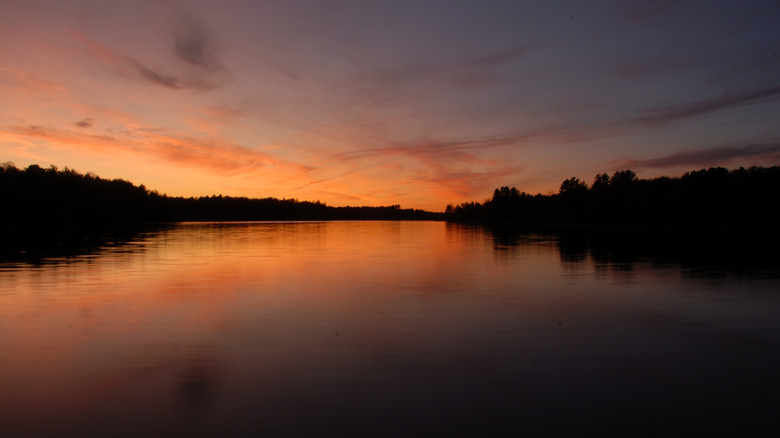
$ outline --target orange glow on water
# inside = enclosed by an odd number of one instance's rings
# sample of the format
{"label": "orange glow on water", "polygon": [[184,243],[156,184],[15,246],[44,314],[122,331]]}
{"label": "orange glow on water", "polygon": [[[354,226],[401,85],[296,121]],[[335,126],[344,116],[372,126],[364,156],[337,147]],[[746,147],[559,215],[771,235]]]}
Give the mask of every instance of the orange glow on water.
{"label": "orange glow on water", "polygon": [[[714,383],[699,372],[706,363],[716,380],[765,385],[763,376],[774,375],[776,359],[765,347],[777,327],[775,295],[761,293],[772,281],[718,280],[716,285],[681,277],[678,268],[641,263],[629,268],[580,252],[564,254],[560,240],[542,235],[501,236],[481,228],[434,222],[304,222],[298,223],[182,223],[85,255],[6,264],[0,271],[0,417],[9,435],[50,436],[54,429],[63,434],[104,436],[119,426],[137,436],[183,435],[190,431],[237,432],[271,426],[283,434],[326,424],[339,428],[369,417],[369,423],[426,411],[426,420],[404,420],[404,425],[428,424],[426,406],[447,406],[446,414],[434,414],[436,427],[455,412],[470,412],[514,425],[519,408],[535,409],[522,423],[548,427],[539,415],[599,418],[589,401],[595,394],[608,400],[613,409],[623,409],[627,394],[653,394],[659,384],[666,389],[651,402],[668,409],[668,391],[689,393],[685,386],[693,379],[706,389]],[[762,340],[749,354],[766,360],[755,378],[733,374],[735,362],[723,363],[723,347],[743,360],[745,345],[733,348],[701,333],[742,330]],[[316,419],[316,426],[301,426],[301,418]],[[538,402],[546,397],[554,397],[554,404]],[[647,370],[658,368],[660,378]],[[691,350],[705,357],[691,358]]]}

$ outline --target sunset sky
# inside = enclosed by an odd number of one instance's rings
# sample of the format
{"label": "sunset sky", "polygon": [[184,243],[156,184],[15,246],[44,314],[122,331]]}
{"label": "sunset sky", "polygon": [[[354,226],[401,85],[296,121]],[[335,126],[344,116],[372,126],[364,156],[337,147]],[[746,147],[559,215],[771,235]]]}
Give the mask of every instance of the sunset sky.
{"label": "sunset sky", "polygon": [[389,1],[287,0],[283,1],[1,0],[0,17],[0,162],[65,167],[110,178],[121,178],[175,196],[222,195],[320,200],[330,205],[391,205],[442,211],[447,204],[486,199],[499,186],[513,186],[530,193],[556,192],[562,179],[575,176],[590,182],[596,173],[632,169],[642,178],[677,176],[694,168],[780,165],[780,3],[776,1],[684,1],[662,0],[559,1]]}

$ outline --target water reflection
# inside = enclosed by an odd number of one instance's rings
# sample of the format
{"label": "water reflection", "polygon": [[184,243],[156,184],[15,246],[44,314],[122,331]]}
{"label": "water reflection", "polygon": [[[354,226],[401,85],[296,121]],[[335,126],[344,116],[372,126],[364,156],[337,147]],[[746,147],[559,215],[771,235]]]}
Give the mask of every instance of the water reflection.
{"label": "water reflection", "polygon": [[[511,431],[533,436],[586,434],[646,436],[725,433],[755,435],[776,430],[775,412],[780,403],[780,337],[778,269],[756,259],[758,268],[726,258],[682,254],[690,242],[661,243],[640,237],[655,249],[630,248],[634,241],[620,235],[607,244],[594,235],[551,233],[501,233],[483,228],[431,222],[327,222],[301,223],[181,224],[134,237],[126,243],[143,241],[138,250],[116,252],[110,244],[92,250],[88,263],[56,261],[33,265],[18,263],[0,274],[0,423],[8,436],[385,436],[494,435]],[[706,260],[716,260],[715,271],[729,273],[713,281],[701,281],[693,272],[710,272]]]}
{"label": "water reflection", "polygon": [[[527,229],[507,227],[475,227],[468,226],[463,228],[485,232],[492,237],[494,248],[497,252],[505,252],[521,246],[537,246],[541,244],[553,244],[559,249],[561,262],[571,264],[590,263],[596,271],[632,271],[639,265],[647,265],[661,268],[671,266],[680,267],[684,275],[699,277],[731,275],[738,276],[776,276],[780,260],[780,233],[776,230],[665,230],[639,229],[570,229],[565,228]],[[450,225],[455,229],[462,226]]]}
{"label": "water reflection", "polygon": [[174,228],[174,224],[139,224],[135,225],[107,226],[100,228],[85,228],[74,225],[58,227],[38,227],[34,228],[14,227],[0,227],[0,267],[7,269],[20,266],[35,266],[85,260],[111,252],[116,253],[142,251],[146,243],[162,231]]}

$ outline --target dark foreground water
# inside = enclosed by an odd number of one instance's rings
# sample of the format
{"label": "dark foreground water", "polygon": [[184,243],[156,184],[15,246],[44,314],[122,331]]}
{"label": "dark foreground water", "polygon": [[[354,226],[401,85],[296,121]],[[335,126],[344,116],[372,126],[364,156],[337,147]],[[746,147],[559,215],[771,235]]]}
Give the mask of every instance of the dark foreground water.
{"label": "dark foreground water", "polygon": [[288,223],[185,224],[93,240],[85,247],[3,251],[0,273],[0,435],[6,437],[123,436],[683,436],[719,433],[735,436],[779,436],[780,420],[780,271],[777,254],[757,236],[683,233],[522,234],[433,222]]}

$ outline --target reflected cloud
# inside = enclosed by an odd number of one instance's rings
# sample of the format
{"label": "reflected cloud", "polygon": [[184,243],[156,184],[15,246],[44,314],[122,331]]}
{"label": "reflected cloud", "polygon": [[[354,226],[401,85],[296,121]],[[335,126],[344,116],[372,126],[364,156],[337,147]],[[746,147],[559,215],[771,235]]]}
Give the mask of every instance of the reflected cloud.
{"label": "reflected cloud", "polygon": [[217,353],[208,349],[188,358],[181,368],[176,385],[176,391],[180,409],[189,417],[200,418],[211,408],[215,401],[219,376],[218,357]]}
{"label": "reflected cloud", "polygon": [[[776,281],[718,281],[718,285],[678,278],[679,268],[655,273],[641,242],[663,241],[679,259],[695,240],[649,232],[645,238],[621,231],[574,234],[536,230],[518,231],[429,222],[329,222],[321,223],[187,223],[155,237],[150,249],[123,261],[110,256],[89,265],[61,266],[1,276],[3,352],[11,359],[0,363],[0,380],[8,403],[0,402],[5,431],[12,436],[113,436],[118,431],[127,436],[358,436],[386,424],[381,434],[400,437],[412,430],[428,435],[499,435],[507,430],[523,430],[532,435],[564,435],[576,426],[588,433],[619,436],[648,414],[671,412],[649,435],[660,435],[669,430],[699,430],[716,418],[727,418],[730,431],[759,435],[756,419],[774,427],[775,386],[778,332]],[[711,249],[723,244],[723,232],[705,234]],[[588,269],[599,254],[607,254],[607,262],[594,265],[595,275]],[[639,408],[625,402],[638,394],[644,398]],[[713,436],[724,429],[719,422],[705,431]],[[605,408],[624,422],[604,417]],[[752,248],[750,234],[744,234],[745,248]],[[631,250],[624,262],[620,244]],[[767,397],[744,397],[747,390]],[[712,387],[724,396],[712,398]]]}

